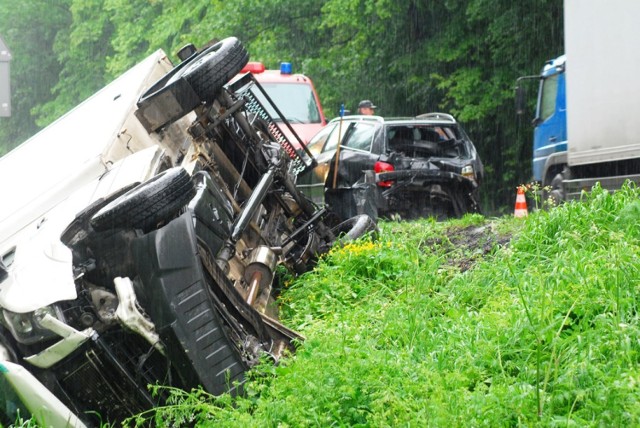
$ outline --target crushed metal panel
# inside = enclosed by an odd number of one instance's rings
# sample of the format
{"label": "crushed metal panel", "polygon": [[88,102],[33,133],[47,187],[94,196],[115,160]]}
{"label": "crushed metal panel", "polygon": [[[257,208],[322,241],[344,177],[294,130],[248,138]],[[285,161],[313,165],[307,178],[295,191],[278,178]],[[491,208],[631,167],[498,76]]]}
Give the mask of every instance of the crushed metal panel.
{"label": "crushed metal panel", "polygon": [[10,69],[11,53],[0,36],[0,117],[11,117],[11,101],[10,78]]}

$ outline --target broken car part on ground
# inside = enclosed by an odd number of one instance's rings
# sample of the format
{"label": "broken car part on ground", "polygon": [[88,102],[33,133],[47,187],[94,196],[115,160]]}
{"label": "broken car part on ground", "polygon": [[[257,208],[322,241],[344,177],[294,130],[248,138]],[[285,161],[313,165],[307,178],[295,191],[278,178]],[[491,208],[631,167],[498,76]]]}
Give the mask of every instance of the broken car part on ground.
{"label": "broken car part on ground", "polygon": [[[276,362],[294,349],[293,342],[301,337],[278,322],[274,298],[280,265],[295,275],[311,269],[318,258],[339,240],[354,239],[376,230],[376,223],[365,214],[338,223],[326,209],[318,209],[294,185],[296,176],[315,166],[315,161],[301,140],[292,145],[256,96],[261,86],[248,74],[228,85],[248,60],[248,53],[236,38],[228,38],[199,51],[194,50],[150,85],[142,85],[131,107],[123,106],[123,117],[108,141],[80,163],[67,165],[67,169],[84,173],[57,181],[34,201],[17,206],[29,222],[18,223],[0,237],[0,303],[2,311],[0,343],[4,359],[22,365],[89,427],[116,421],[161,404],[166,397],[164,389],[152,396],[147,385],[165,385],[188,390],[200,386],[212,394],[241,393],[245,372],[267,354]],[[96,104],[108,105],[103,114],[115,113],[113,105],[130,96],[121,86],[130,76],[111,85],[68,116],[82,114],[97,124],[105,117],[94,117]],[[148,62],[149,71],[168,61],[164,55]],[[84,139],[105,137],[91,132]],[[287,120],[277,117],[280,127]],[[3,423],[13,416],[5,413]]]}

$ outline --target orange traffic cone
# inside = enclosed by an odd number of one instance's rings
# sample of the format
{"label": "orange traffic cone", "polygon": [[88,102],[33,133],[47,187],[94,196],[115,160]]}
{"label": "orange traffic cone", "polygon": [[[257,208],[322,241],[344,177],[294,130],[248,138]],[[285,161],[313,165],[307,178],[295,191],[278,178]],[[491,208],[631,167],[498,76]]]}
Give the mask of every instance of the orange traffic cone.
{"label": "orange traffic cone", "polygon": [[528,214],[528,210],[524,190],[522,186],[518,186],[517,191],[517,195],[515,204],[514,217],[526,217]]}

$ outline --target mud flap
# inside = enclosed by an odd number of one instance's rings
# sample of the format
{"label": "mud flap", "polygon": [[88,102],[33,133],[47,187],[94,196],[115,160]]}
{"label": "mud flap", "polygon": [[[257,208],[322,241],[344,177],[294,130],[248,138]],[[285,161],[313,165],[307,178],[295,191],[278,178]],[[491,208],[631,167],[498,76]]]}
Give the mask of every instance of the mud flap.
{"label": "mud flap", "polygon": [[210,294],[198,253],[196,236],[191,215],[186,213],[163,227],[136,240],[133,246],[139,280],[134,282],[138,300],[155,324],[157,331],[167,350],[167,356],[182,378],[181,382],[189,388],[201,385],[209,392],[215,395],[227,392],[238,393],[237,387],[244,382],[244,373],[248,367],[230,336],[228,327],[223,321]]}

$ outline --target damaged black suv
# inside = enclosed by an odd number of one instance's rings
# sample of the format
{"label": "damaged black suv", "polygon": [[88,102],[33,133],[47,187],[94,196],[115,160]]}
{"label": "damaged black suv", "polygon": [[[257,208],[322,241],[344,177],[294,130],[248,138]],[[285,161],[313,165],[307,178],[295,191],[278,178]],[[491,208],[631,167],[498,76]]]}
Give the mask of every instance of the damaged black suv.
{"label": "damaged black suv", "polygon": [[443,113],[428,113],[413,118],[387,119],[377,116],[349,116],[334,119],[311,140],[308,147],[315,157],[318,164],[313,170],[298,177],[297,187],[317,204],[329,206],[342,217],[347,218],[357,213],[366,213],[374,217],[411,219],[424,217],[449,218],[480,212],[479,199],[479,187],[483,179],[484,171],[483,165],[471,140],[453,116]]}

